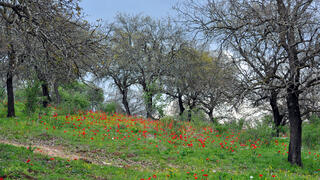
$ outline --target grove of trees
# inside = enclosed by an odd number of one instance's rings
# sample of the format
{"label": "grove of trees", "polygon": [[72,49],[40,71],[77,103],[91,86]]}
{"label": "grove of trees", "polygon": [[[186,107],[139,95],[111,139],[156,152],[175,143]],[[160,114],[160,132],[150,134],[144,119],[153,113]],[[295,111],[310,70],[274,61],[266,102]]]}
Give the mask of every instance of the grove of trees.
{"label": "grove of trees", "polygon": [[[112,23],[93,25],[86,21],[79,5],[79,0],[6,0],[0,2],[0,98],[7,100],[7,117],[15,117],[15,93],[23,87],[29,90],[30,98],[26,97],[27,104],[32,105],[32,97],[41,94],[39,101],[44,109],[50,104],[60,105],[68,103],[79,104],[73,108],[103,110],[103,91],[108,92],[108,89],[102,89],[93,83],[107,81],[114,85],[121,97],[118,103],[127,115],[136,115],[136,107],[131,101],[137,97],[135,93],[140,93],[144,113],[139,114],[156,120],[164,116],[164,107],[174,101],[177,105],[176,109],[182,120],[192,121],[192,115],[196,112],[206,113],[207,121],[217,123],[215,109],[227,104],[236,107],[245,102],[250,102],[252,106],[263,104],[268,106],[272,115],[277,137],[282,126],[288,124],[290,128],[290,140],[288,162],[302,166],[301,156],[302,136],[302,121],[318,111],[320,72],[320,29],[319,2],[311,0],[185,0],[175,7],[180,17],[174,18],[155,19],[148,16],[118,14]],[[213,50],[212,43],[218,48]],[[42,90],[36,91],[33,88]]]}

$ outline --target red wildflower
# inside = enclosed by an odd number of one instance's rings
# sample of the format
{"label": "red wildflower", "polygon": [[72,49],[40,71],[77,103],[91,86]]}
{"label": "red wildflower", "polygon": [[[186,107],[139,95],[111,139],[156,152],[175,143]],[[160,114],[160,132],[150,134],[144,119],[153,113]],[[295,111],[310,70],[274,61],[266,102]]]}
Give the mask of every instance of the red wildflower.
{"label": "red wildflower", "polygon": [[25,162],[28,163],[32,160],[29,159]]}
{"label": "red wildflower", "polygon": [[261,174],[258,175],[261,177],[263,177],[263,175]]}
{"label": "red wildflower", "polygon": [[209,175],[207,174],[203,174],[203,176],[207,177]]}
{"label": "red wildflower", "polygon": [[54,158],[50,158],[50,160],[54,160]]}

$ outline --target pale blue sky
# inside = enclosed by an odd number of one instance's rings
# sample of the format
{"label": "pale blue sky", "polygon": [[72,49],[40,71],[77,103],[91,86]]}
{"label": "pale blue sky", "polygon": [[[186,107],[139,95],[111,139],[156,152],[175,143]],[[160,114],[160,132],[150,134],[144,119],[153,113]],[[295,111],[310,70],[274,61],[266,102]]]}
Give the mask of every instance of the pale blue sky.
{"label": "pale blue sky", "polygon": [[157,18],[165,17],[169,15],[174,15],[176,11],[172,10],[172,6],[176,4],[180,0],[81,0],[80,6],[83,8],[83,12],[87,15],[86,19],[92,22],[98,19],[105,21],[111,22],[117,13],[121,13],[136,14],[141,13],[144,15],[148,15]]}

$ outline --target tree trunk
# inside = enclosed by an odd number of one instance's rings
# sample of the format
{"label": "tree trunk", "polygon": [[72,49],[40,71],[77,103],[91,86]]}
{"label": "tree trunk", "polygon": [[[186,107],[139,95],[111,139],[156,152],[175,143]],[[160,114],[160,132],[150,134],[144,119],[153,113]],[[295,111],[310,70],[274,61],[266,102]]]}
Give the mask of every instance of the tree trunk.
{"label": "tree trunk", "polygon": [[192,100],[193,102],[192,103],[190,102],[191,100],[189,100],[188,105],[189,106],[187,120],[190,122],[192,119],[192,110],[194,109],[195,105],[194,100]]}
{"label": "tree trunk", "polygon": [[44,80],[45,81],[41,81],[42,92],[43,96],[45,99],[43,101],[43,107],[45,108],[47,107],[49,102],[51,102],[51,99],[49,94],[48,83]]}
{"label": "tree trunk", "polygon": [[210,120],[214,125],[215,122],[213,116],[213,109],[210,109],[207,114],[208,114]]}
{"label": "tree trunk", "polygon": [[58,87],[59,88],[58,82],[55,81],[54,84],[54,90],[56,102],[58,104],[62,103],[61,102],[61,97],[59,91]]}
{"label": "tree trunk", "polygon": [[152,113],[153,109],[152,104],[152,95],[150,95],[148,94],[146,98],[146,104],[147,118],[152,118],[153,120]]}
{"label": "tree trunk", "polygon": [[15,117],[14,97],[13,84],[13,73],[15,57],[15,52],[12,44],[10,44],[11,50],[8,52],[9,64],[7,75],[6,85],[7,89],[8,105],[7,103],[8,112],[7,117]]}
{"label": "tree trunk", "polygon": [[185,110],[184,106],[183,105],[182,94],[180,93],[178,93],[178,97],[179,111],[179,115],[182,116]]}
{"label": "tree trunk", "polygon": [[150,91],[150,88],[144,83],[143,85],[142,83],[144,94],[144,99],[146,107],[147,117],[148,118],[154,119],[152,115],[153,113],[153,93],[151,89]]}
{"label": "tree trunk", "polygon": [[[7,75],[7,82],[6,80],[7,89],[8,105],[7,103],[8,112],[7,117],[15,117],[15,113],[14,100],[13,83],[13,76],[12,72],[8,72]],[[10,69],[9,71],[11,71]]]}
{"label": "tree trunk", "polygon": [[284,116],[280,114],[277,102],[277,97],[278,93],[275,91],[273,91],[271,92],[270,103],[272,110],[274,123],[276,131],[276,137],[279,137],[279,131],[282,120]]}
{"label": "tree trunk", "polygon": [[35,70],[38,78],[41,83],[42,90],[42,94],[44,98],[44,99],[42,103],[43,103],[43,107],[45,108],[47,107],[49,102],[51,102],[51,99],[49,93],[48,85],[47,81],[44,76],[39,70],[37,66],[35,66]]}
{"label": "tree trunk", "polygon": [[130,110],[127,96],[128,92],[128,89],[125,89],[121,91],[122,93],[122,104],[124,105],[125,109],[127,115],[131,115],[131,114]]}
{"label": "tree trunk", "polygon": [[192,109],[189,109],[188,112],[187,120],[190,122],[192,117]]}
{"label": "tree trunk", "polygon": [[295,85],[290,85],[287,90],[287,106],[289,115],[290,129],[290,138],[289,149],[288,160],[291,164],[295,164],[299,166],[302,166],[301,156],[302,130],[302,123],[300,110],[299,105],[299,96],[297,90],[297,88],[293,86]]}

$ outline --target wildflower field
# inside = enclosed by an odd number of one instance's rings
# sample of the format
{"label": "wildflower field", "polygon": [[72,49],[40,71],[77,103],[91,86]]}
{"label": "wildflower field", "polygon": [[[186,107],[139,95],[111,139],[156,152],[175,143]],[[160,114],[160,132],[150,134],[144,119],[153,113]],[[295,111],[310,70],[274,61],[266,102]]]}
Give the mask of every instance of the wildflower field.
{"label": "wildflower field", "polygon": [[[234,131],[229,129],[217,130],[212,124],[185,122],[170,120],[150,120],[132,116],[126,116],[119,114],[107,114],[103,112],[80,112],[75,115],[58,114],[53,107],[51,112],[34,117],[0,118],[0,179],[136,179],[140,180],[163,179],[290,179],[320,179],[320,151],[303,149],[302,155],[303,163],[303,168],[290,165],[287,161],[288,141],[287,137],[269,139],[255,138],[246,139],[242,137],[245,130]],[[50,153],[42,153],[46,151]]]}

